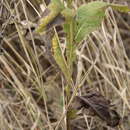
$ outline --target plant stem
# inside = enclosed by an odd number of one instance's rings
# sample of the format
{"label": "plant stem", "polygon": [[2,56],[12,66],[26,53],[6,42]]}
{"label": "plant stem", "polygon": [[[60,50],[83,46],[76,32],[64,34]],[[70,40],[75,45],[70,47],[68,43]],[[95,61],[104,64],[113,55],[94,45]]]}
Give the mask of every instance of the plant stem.
{"label": "plant stem", "polygon": [[[74,45],[73,40],[73,26],[74,28],[73,23],[73,17],[69,17],[67,20],[68,27],[67,36],[67,52],[66,50],[67,55],[67,59],[68,69],[69,67],[71,77],[72,77],[73,67],[73,49]],[[68,104],[70,100],[71,96],[71,90],[73,87],[72,82],[68,83],[68,90],[66,95],[67,103],[65,104]],[[67,130],[71,130],[71,126],[70,121],[71,121],[68,115],[68,114],[70,110],[68,107],[67,118],[66,116],[67,120]],[[68,0],[68,7],[72,8],[71,7],[72,0]],[[71,87],[70,85],[71,83]]]}
{"label": "plant stem", "polygon": [[67,0],[67,6],[68,8],[72,8],[72,0]]}
{"label": "plant stem", "polygon": [[73,23],[71,20],[68,25],[69,25],[69,30],[67,36],[67,62],[72,76],[72,69],[73,71],[72,66],[72,61],[73,53],[72,55],[73,51]]}

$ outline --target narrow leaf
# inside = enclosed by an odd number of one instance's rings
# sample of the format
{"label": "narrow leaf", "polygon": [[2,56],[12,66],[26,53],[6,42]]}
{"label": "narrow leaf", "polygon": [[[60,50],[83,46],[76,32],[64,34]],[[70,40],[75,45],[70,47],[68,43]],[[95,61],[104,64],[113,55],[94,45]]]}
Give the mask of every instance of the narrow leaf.
{"label": "narrow leaf", "polygon": [[65,18],[64,30],[67,35],[66,51],[67,61],[68,66],[71,71],[71,75],[72,74],[73,68],[73,62],[75,61],[76,57],[75,50],[76,48],[74,42],[74,37],[75,29],[74,31],[75,27],[74,29],[75,20],[74,22],[75,11],[72,9],[66,8],[66,9],[62,11],[63,18],[64,16]]}
{"label": "narrow leaf", "polygon": [[64,6],[61,2],[60,0],[52,0],[52,1],[48,6],[46,10],[45,8],[45,11],[43,13],[43,17],[40,19],[39,24],[36,30],[37,33],[41,33],[45,31],[46,30],[46,26],[54,20],[60,13],[64,8]]}
{"label": "narrow leaf", "polygon": [[113,4],[109,4],[109,6],[110,6],[114,9],[121,12],[126,13],[130,12],[130,8],[127,7],[129,6],[119,5]]}
{"label": "narrow leaf", "polygon": [[64,57],[62,52],[58,38],[55,34],[52,40],[52,44],[53,52],[55,54],[53,54],[56,61],[62,71],[65,76],[65,77],[67,80],[68,81],[72,80],[71,79],[71,78],[68,66],[67,65]]}

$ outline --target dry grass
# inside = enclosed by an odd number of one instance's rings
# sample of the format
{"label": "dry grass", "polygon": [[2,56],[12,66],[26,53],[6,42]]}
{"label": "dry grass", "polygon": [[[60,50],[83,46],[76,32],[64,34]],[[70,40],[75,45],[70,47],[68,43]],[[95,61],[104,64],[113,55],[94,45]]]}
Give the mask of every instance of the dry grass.
{"label": "dry grass", "polygon": [[[3,50],[3,54],[0,55],[0,130],[52,130],[56,127],[57,130],[66,130],[66,113],[68,106],[65,105],[65,82],[63,77],[55,69],[55,68],[47,58],[43,41],[40,38],[34,37],[31,30],[33,26],[27,21],[34,22],[36,17],[40,17],[41,11],[35,0],[30,3],[29,0],[8,0],[1,0],[0,7],[0,32],[3,32],[3,45],[2,43]],[[108,99],[114,104],[114,109],[118,111],[122,119],[120,125],[115,128],[110,128],[102,121],[97,117],[84,114],[76,117],[72,122],[73,130],[130,130],[129,123],[130,125],[130,58],[129,50],[130,22],[129,23],[130,16],[127,14],[120,14],[109,8],[106,13],[106,17],[99,30],[92,33],[83,43],[76,52],[78,57],[75,65],[74,80],[74,87],[79,89],[72,89],[72,99],[77,95],[85,94],[87,88],[93,88],[98,90]],[[74,3],[75,8],[84,1],[80,3],[76,0]],[[127,4],[120,0],[115,1],[115,3],[121,4]],[[72,100],[69,103],[70,106],[72,104]]]}

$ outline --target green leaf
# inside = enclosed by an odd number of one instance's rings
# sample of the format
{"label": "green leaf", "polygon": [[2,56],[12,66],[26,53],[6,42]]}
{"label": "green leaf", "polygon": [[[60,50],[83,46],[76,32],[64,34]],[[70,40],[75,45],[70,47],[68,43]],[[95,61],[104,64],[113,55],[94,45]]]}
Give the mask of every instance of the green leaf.
{"label": "green leaf", "polygon": [[78,116],[77,115],[76,113],[79,111],[71,108],[67,113],[67,117],[70,119],[74,119]]}
{"label": "green leaf", "polygon": [[71,77],[68,66],[67,65],[66,61],[61,49],[59,39],[58,41],[58,36],[54,35],[53,39],[52,40],[52,47],[54,55],[53,53],[53,55],[57,63],[65,76],[65,77],[67,81],[71,81]]}
{"label": "green leaf", "polygon": [[75,29],[74,25],[75,23],[74,19],[75,15],[75,11],[72,9],[67,8],[61,12],[62,16],[65,17],[64,31],[67,35],[66,40],[67,38],[66,43],[67,41],[66,46],[66,50],[67,64],[71,72],[70,71],[71,75],[73,71],[73,62],[75,61],[76,57],[75,50],[76,48],[74,42],[74,36],[75,30],[73,29]]}
{"label": "green leaf", "polygon": [[78,8],[76,16],[77,26],[77,32],[75,36],[75,41],[78,43],[83,40],[85,36],[89,35],[90,33],[94,31],[100,27],[100,25],[105,15],[105,9],[106,11],[107,7],[111,7],[116,10],[122,12],[129,12],[130,10],[127,6],[111,4],[109,3],[98,1],[94,1],[96,2],[91,2],[87,4],[83,5],[82,6]]}
{"label": "green leaf", "polygon": [[52,22],[60,13],[64,8],[64,6],[61,2],[60,0],[52,0],[52,1],[48,6],[43,13],[43,17],[40,19],[38,27],[37,26],[36,31],[37,33],[41,33],[45,31],[46,30],[46,26]]}
{"label": "green leaf", "polygon": [[100,26],[101,22],[103,19],[105,15],[105,10],[108,4],[104,2],[103,2],[95,1],[97,2],[92,2],[81,6],[81,7],[78,8],[76,17],[77,25],[77,33],[75,37],[75,41],[77,42],[81,42],[79,41],[83,40],[84,37],[94,31]]}
{"label": "green leaf", "polygon": [[113,4],[109,4],[109,6],[110,6],[114,9],[121,12],[126,13],[130,12],[130,8],[127,7],[129,6],[119,5]]}

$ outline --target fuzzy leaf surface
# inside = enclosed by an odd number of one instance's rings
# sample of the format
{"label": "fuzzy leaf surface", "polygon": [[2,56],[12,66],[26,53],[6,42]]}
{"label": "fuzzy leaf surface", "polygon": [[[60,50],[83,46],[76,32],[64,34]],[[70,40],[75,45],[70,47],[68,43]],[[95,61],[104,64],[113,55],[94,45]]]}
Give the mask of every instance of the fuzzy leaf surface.
{"label": "fuzzy leaf surface", "polygon": [[85,4],[78,8],[76,16],[77,28],[77,32],[75,36],[75,40],[77,43],[81,42],[84,38],[84,37],[88,35],[92,32],[99,28],[101,23],[102,22],[105,15],[105,11],[108,7],[112,7],[114,9],[118,11],[123,12],[125,13],[130,11],[130,10],[127,6],[111,4],[109,3],[98,1],[94,1],[96,2],[91,2],[87,4]]}

